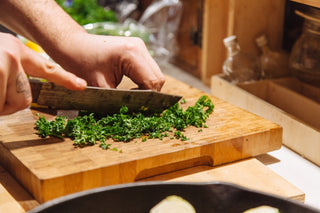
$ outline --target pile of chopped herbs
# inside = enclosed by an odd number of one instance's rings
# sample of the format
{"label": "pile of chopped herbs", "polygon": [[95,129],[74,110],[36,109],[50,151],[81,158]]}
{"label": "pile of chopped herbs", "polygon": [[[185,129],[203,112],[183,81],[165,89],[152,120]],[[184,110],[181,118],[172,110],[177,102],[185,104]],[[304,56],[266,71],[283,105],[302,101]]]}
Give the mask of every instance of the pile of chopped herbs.
{"label": "pile of chopped herbs", "polygon": [[[157,138],[161,140],[165,137],[175,138],[183,141],[189,139],[181,132],[189,126],[194,126],[198,128],[206,128],[208,127],[205,122],[209,115],[213,112],[214,106],[211,100],[207,96],[203,96],[198,99],[194,106],[190,106],[185,110],[177,103],[161,113],[157,113],[150,115],[145,115],[142,113],[129,113],[127,107],[123,106],[118,114],[108,115],[100,117],[92,113],[79,116],[73,119],[67,119],[66,117],[58,116],[53,121],[49,121],[43,116],[39,117],[35,124],[39,135],[44,138],[48,136],[52,136],[63,139],[65,137],[71,138],[74,142],[74,146],[82,147],[95,144],[99,142],[101,148],[106,149],[110,148],[110,144],[106,144],[107,139],[112,139],[117,142],[128,142],[138,138],[144,141]],[[184,98],[181,104],[185,103]]]}

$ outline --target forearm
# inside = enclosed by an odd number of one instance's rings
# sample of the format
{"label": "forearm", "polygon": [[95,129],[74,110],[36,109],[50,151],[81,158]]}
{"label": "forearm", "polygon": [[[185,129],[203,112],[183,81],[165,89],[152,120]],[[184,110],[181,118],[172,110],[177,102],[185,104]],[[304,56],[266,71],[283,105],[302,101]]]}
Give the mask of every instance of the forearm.
{"label": "forearm", "polygon": [[54,0],[2,0],[0,3],[0,23],[13,31],[30,39],[42,46],[48,54],[56,58],[64,57],[64,51],[68,46],[72,37],[76,34],[85,32],[83,28],[79,25],[67,14],[63,10]]}

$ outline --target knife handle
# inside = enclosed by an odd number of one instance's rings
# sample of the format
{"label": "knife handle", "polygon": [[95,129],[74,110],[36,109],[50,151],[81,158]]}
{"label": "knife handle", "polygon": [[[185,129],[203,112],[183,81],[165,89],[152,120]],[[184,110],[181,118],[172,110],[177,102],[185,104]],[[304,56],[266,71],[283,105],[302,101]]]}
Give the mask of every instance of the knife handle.
{"label": "knife handle", "polygon": [[40,92],[43,85],[44,84],[49,84],[49,82],[44,82],[40,80],[36,79],[29,79],[29,83],[31,88],[32,98],[32,103],[37,103]]}

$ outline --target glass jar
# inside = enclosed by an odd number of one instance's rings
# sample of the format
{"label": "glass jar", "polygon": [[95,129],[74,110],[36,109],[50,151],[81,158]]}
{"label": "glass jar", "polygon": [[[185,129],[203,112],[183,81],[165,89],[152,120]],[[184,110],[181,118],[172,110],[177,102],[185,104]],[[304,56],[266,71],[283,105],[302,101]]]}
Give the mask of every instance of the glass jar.
{"label": "glass jar", "polygon": [[237,38],[235,35],[223,39],[223,41],[228,51],[228,55],[223,65],[223,72],[225,76],[225,79],[232,83],[236,84],[237,83],[241,83],[251,81],[255,81],[260,80],[261,76],[261,66],[260,61],[258,57],[245,52],[241,51]]}
{"label": "glass jar", "polygon": [[304,13],[297,11],[295,12],[306,20],[304,22],[302,35],[298,38],[291,51],[289,62],[289,67],[293,75],[302,81],[320,87],[320,10],[315,8],[310,8],[308,12]]}
{"label": "glass jar", "polygon": [[262,77],[266,79],[273,78],[277,78],[284,77],[289,75],[288,66],[288,55],[286,52],[282,51],[276,51],[271,49],[268,42],[267,36],[264,34],[256,38],[256,42],[261,51],[260,59],[262,71]]}

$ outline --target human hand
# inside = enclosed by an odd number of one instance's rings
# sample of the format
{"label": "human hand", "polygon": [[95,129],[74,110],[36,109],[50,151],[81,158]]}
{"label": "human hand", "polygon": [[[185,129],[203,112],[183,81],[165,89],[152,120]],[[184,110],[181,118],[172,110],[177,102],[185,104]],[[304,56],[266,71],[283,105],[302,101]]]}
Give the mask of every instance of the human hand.
{"label": "human hand", "polygon": [[121,37],[94,35],[86,33],[78,33],[78,34],[69,38],[69,43],[63,45],[63,54],[57,55],[55,50],[51,52],[54,60],[67,70],[74,73],[78,76],[87,80],[88,85],[110,88],[116,88],[121,81],[124,74],[138,85],[140,89],[150,89],[159,91],[165,82],[165,79],[159,67],[149,53],[144,43],[141,39],[133,37]]}
{"label": "human hand", "polygon": [[158,66],[149,53],[144,43],[141,39],[132,37],[119,37],[95,35],[89,34],[77,23],[53,0],[43,1],[33,0],[27,1],[11,0],[9,1],[0,1],[1,24],[29,39],[38,43],[52,59],[60,65],[66,70],[75,74],[87,80],[88,84],[94,86],[115,88],[120,82],[124,74],[130,78],[142,89],[160,90],[164,83],[165,79]]}
{"label": "human hand", "polygon": [[28,107],[32,100],[30,86],[26,74],[31,76],[43,78],[72,90],[83,90],[86,86],[86,82],[82,79],[77,77],[73,74],[65,71],[54,63],[47,60],[39,54],[33,51],[24,45],[15,37],[9,34],[4,33],[0,33],[0,115],[5,115],[10,114]]}

